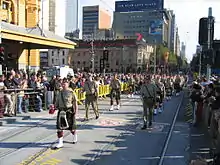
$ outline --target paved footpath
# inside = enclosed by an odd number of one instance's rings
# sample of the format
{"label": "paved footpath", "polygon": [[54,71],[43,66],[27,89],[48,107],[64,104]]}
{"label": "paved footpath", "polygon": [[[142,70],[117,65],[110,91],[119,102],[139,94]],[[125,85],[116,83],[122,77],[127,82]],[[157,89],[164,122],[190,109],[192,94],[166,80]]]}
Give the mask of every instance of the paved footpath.
{"label": "paved footpath", "polygon": [[[0,128],[0,165],[87,165],[89,164],[94,165],[155,165],[157,164],[168,132],[174,115],[182,96],[176,97],[165,103],[165,109],[163,113],[154,117],[153,129],[144,131],[140,130],[142,123],[141,117],[142,115],[142,111],[141,100],[137,97],[129,99],[124,97],[122,100],[122,106],[120,110],[116,110],[111,112],[107,110],[109,107],[109,99],[103,100],[99,102],[99,106],[101,113],[99,120],[95,120],[92,111],[90,116],[92,119],[87,122],[82,122],[81,120],[84,116],[83,106],[80,106],[78,118],[78,144],[72,144],[72,137],[70,133],[66,132],[64,140],[64,148],[57,150],[51,150],[50,147],[53,146],[57,138],[56,136],[55,123],[55,115],[50,115],[46,113],[42,113],[41,116],[34,114],[30,120],[19,120],[12,124],[8,124]],[[171,145],[168,149],[168,155],[166,155],[164,165],[172,165],[176,164],[178,159],[178,165],[187,164],[187,148],[189,144],[187,138],[189,127],[187,124],[180,122],[175,127],[175,136],[171,141]]]}

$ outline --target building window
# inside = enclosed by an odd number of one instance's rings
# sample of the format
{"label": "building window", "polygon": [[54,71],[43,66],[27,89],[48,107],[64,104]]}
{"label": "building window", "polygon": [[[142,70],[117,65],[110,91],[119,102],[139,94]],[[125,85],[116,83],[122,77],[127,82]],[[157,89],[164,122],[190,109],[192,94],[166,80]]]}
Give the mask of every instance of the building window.
{"label": "building window", "polygon": [[52,59],[52,64],[54,64],[54,59]]}
{"label": "building window", "polygon": [[54,52],[52,50],[52,56],[54,56]]}
{"label": "building window", "polygon": [[116,63],[117,67],[119,64],[119,62],[117,60]]}
{"label": "building window", "polygon": [[79,58],[80,54],[80,53],[77,54]]}
{"label": "building window", "polygon": [[141,59],[138,59],[138,63],[141,63]]}
{"label": "building window", "polygon": [[84,60],[83,63],[84,67],[86,64],[86,62]]}
{"label": "building window", "polygon": [[7,10],[8,8],[8,3],[4,2],[2,4],[2,9]]}
{"label": "building window", "polygon": [[63,56],[65,56],[65,51],[63,51]]}
{"label": "building window", "polygon": [[78,61],[77,64],[80,65],[80,61]]}

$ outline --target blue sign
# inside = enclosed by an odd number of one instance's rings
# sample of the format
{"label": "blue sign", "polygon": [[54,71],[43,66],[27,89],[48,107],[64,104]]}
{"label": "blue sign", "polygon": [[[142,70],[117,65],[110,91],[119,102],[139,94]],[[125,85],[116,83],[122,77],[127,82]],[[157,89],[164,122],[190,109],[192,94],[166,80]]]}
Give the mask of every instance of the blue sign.
{"label": "blue sign", "polygon": [[150,9],[153,10],[151,9],[158,10],[162,10],[164,7],[164,0],[136,0],[132,1],[116,1],[115,4],[115,12],[122,12],[139,11],[145,11]]}
{"label": "blue sign", "polygon": [[150,22],[149,33],[151,35],[162,35],[163,33],[163,21],[161,20],[154,20]]}
{"label": "blue sign", "polygon": [[220,73],[220,69],[212,69],[212,74],[216,74],[219,75]]}

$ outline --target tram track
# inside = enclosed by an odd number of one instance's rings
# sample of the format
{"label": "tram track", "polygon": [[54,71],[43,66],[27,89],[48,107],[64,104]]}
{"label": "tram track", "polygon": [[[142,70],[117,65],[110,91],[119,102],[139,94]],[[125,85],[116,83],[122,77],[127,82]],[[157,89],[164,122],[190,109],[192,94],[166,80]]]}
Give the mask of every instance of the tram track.
{"label": "tram track", "polygon": [[[155,160],[150,163],[151,165],[155,165],[155,164],[159,165],[163,165],[164,161],[164,160],[166,157],[167,150],[170,143],[171,139],[177,119],[177,117],[181,108],[183,104],[184,96],[185,96],[184,91],[183,94],[181,96],[179,103],[175,109],[176,111],[173,115],[172,122],[171,120],[170,124],[167,124],[168,130],[165,134],[165,138],[163,138],[161,139],[163,147],[162,148],[160,151],[161,153],[159,154],[157,162],[155,162]],[[140,123],[140,119],[136,119],[138,120],[135,120],[134,124],[126,126],[119,134],[119,135],[115,137],[108,143],[98,150],[98,152],[92,157],[83,164],[84,165],[92,165],[96,164],[93,162],[97,159],[100,159],[102,156],[102,154],[109,150],[121,137],[126,137],[129,132],[132,132],[137,131],[136,129]]]}
{"label": "tram track", "polygon": [[[0,152],[0,160],[6,157],[16,153],[23,149],[31,146],[37,144],[35,143],[39,143],[43,142],[48,139],[53,139],[51,138],[55,135],[50,133],[50,134],[45,135],[44,133],[42,136],[38,137],[31,142],[29,143],[23,144],[15,148],[11,149],[8,150],[3,152],[2,155]],[[50,119],[49,119],[45,121],[33,126],[31,126],[23,130],[17,132],[10,136],[6,137],[2,139],[0,139],[0,143],[13,138],[17,136],[27,132],[35,128],[42,126],[52,120]],[[46,152],[53,147],[57,140],[50,142],[50,143],[47,147],[42,149],[33,156],[32,155],[30,160],[24,162],[23,165],[29,165]],[[80,128],[88,124],[90,122],[88,121],[86,122],[81,123],[83,124],[78,125],[78,128]],[[104,114],[109,109],[103,109],[100,115]],[[66,132],[64,135],[65,138],[71,134],[70,132]],[[55,118],[54,116],[53,120]],[[122,104],[123,106],[123,103]]]}
{"label": "tram track", "polygon": [[[45,153],[54,146],[54,144],[58,141],[56,140],[54,141],[53,141],[51,145],[50,145],[46,148],[41,149],[41,150],[32,156],[31,159],[24,161],[26,162],[21,165],[31,165],[34,161]],[[79,129],[83,127],[84,126],[90,122],[88,120],[87,122],[83,122],[85,123],[79,125],[78,127]],[[105,112],[109,112],[108,109],[104,109],[100,114],[101,115],[105,114]],[[70,135],[71,134],[69,131],[64,134],[64,138]],[[123,103],[121,104],[122,106],[128,102]],[[111,143],[112,143],[115,141],[113,140]],[[135,98],[134,100],[136,100]],[[118,137],[120,137],[119,135]]]}
{"label": "tram track", "polygon": [[163,165],[164,161],[168,148],[169,145],[171,141],[172,135],[173,134],[177,119],[178,116],[182,105],[183,105],[183,102],[185,94],[184,91],[181,97],[181,99],[179,103],[173,118],[172,121],[171,125],[167,134],[166,139],[165,141],[161,152],[159,158],[157,165]]}

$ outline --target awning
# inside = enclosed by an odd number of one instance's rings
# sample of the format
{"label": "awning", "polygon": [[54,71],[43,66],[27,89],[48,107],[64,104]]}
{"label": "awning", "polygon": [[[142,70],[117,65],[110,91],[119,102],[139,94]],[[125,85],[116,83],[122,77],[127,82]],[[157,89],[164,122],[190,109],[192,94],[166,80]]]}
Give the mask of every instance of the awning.
{"label": "awning", "polygon": [[76,43],[57,35],[52,32],[45,30],[43,30],[39,27],[28,28],[22,27],[8,23],[4,22],[1,22],[1,36],[3,41],[12,42],[22,43],[23,44],[23,48],[38,49],[74,49]]}

